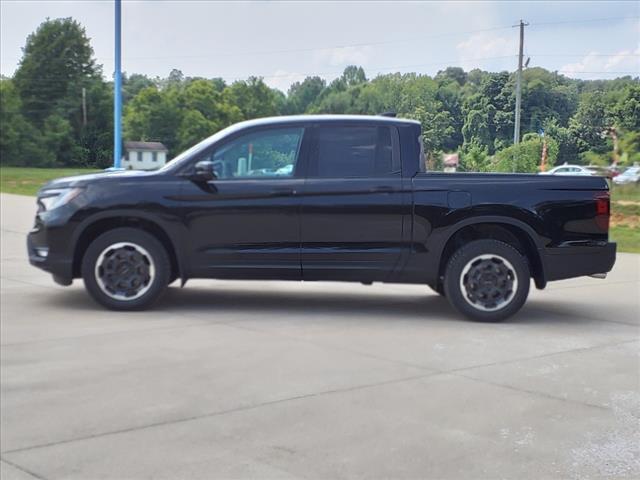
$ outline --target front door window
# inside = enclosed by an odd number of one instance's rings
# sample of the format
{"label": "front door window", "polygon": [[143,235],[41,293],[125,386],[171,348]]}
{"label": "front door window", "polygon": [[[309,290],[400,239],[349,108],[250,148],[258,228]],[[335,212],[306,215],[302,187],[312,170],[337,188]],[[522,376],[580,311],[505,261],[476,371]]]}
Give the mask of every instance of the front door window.
{"label": "front door window", "polygon": [[280,178],[293,177],[296,163],[303,135],[303,128],[288,128],[284,129],[271,129],[245,135],[230,142],[202,158],[213,162],[216,175],[219,180],[241,179]]}

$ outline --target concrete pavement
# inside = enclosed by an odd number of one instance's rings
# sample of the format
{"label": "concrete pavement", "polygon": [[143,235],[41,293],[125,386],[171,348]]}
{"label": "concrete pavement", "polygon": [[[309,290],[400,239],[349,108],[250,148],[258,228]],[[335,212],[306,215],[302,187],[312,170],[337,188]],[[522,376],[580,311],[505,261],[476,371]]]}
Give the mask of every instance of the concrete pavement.
{"label": "concrete pavement", "polygon": [[33,221],[34,198],[1,194],[1,386],[0,475],[3,480],[43,478],[444,478],[640,478],[640,343],[640,255],[621,254],[607,281],[585,278],[553,283],[544,292],[534,290],[519,316],[503,324],[470,323],[454,313],[445,301],[422,286],[317,283],[190,281],[184,290],[173,286],[152,312],[111,313],[91,302],[79,280],[67,288],[56,286],[48,275],[28,265],[24,238]]}

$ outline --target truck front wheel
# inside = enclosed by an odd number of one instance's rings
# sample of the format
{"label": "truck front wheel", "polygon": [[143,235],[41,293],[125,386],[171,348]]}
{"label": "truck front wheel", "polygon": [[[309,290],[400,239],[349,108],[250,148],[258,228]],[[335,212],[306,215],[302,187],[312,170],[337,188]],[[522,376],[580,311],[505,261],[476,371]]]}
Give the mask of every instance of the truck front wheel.
{"label": "truck front wheel", "polygon": [[471,242],[461,248],[453,254],[446,267],[444,286],[445,294],[452,306],[466,316],[476,321],[494,322],[504,320],[517,312],[524,304],[528,295],[530,283],[530,273],[527,260],[519,251],[509,244],[497,240],[485,239]]}
{"label": "truck front wheel", "polygon": [[97,302],[108,308],[115,310],[138,310],[146,308],[155,301],[169,283],[171,271],[170,260],[162,244],[152,235],[142,230],[126,227],[110,230],[96,238],[89,246],[83,257],[82,266],[82,274],[86,289]]}

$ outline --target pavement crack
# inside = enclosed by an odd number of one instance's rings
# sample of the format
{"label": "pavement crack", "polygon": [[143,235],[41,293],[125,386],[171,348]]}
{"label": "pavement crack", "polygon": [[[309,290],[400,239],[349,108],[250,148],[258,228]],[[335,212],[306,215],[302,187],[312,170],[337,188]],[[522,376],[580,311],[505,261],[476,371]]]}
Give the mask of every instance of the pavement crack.
{"label": "pavement crack", "polygon": [[249,411],[293,401],[307,399],[327,395],[338,394],[395,384],[421,379],[441,374],[438,372],[431,372],[422,374],[392,379],[349,387],[328,390],[300,395],[248,405],[238,407],[230,409],[210,412],[192,416],[146,424],[137,426],[98,433],[79,437],[23,447],[2,452],[3,455],[7,455],[67,444],[99,438],[138,431],[170,425],[172,425],[241,412]]}
{"label": "pavement crack", "polygon": [[20,231],[9,229],[3,228],[0,230],[4,233],[11,233],[23,235],[27,235],[28,233],[28,231]]}
{"label": "pavement crack", "polygon": [[403,361],[375,355],[369,353],[338,346],[313,341],[306,338],[293,335],[289,335],[242,325],[233,322],[223,323],[223,324],[230,327],[267,335],[279,337],[306,343],[322,349],[327,349],[340,352],[347,353],[365,358],[372,359],[406,367],[409,367],[432,372],[445,373],[437,369],[423,365]]}
{"label": "pavement crack", "polygon": [[47,480],[46,477],[45,477],[30,470],[14,462],[10,461],[4,457],[0,457],[0,461],[1,461],[26,474],[36,479],[41,480]]}
{"label": "pavement crack", "polygon": [[7,280],[13,282],[19,283],[33,287],[38,287],[48,289],[60,290],[60,287],[55,286],[54,284],[50,285],[46,285],[30,282],[24,280],[13,278],[2,276],[0,276],[1,281],[2,280]]}
{"label": "pavement crack", "polygon": [[630,343],[634,343],[638,341],[638,339],[634,339],[632,340],[625,340],[604,344],[559,351],[547,353],[529,357],[525,357],[506,360],[471,366],[457,368],[446,371],[442,371],[441,373],[445,373],[454,374],[470,370],[488,367],[504,365],[520,362],[540,359],[557,355],[586,351],[616,346]]}
{"label": "pavement crack", "polygon": [[170,425],[172,425],[230,414],[254,410],[283,403],[328,395],[345,393],[383,386],[396,384],[443,375],[452,375],[478,382],[540,396],[558,401],[566,401],[600,409],[609,410],[605,407],[578,402],[546,394],[542,392],[524,390],[509,386],[490,382],[461,374],[460,372],[480,368],[507,364],[522,361],[533,360],[560,354],[584,351],[636,342],[636,340],[627,340],[620,342],[549,353],[531,357],[447,370],[437,370],[422,374],[414,375],[344,388],[334,389],[300,395],[248,405],[186,417],[146,424],[137,426],[98,433],[79,437],[23,447],[2,452],[4,455],[23,452],[110,436]]}
{"label": "pavement crack", "polygon": [[521,388],[510,385],[478,378],[460,373],[449,373],[452,375],[469,380],[494,386],[496,387],[533,395],[553,400],[565,402],[598,409],[605,411],[610,410],[609,408],[604,406],[567,398],[561,397],[538,391]]}
{"label": "pavement crack", "polygon": [[[123,330],[82,335],[43,339],[20,342],[15,342],[3,344],[0,345],[2,348],[27,346],[33,344],[52,343],[66,341],[70,341],[121,335],[129,335],[139,333],[144,333],[188,328],[193,327],[206,327],[212,325],[222,325],[227,326],[223,322],[213,324],[209,323],[200,323],[202,324],[193,323],[170,326],[163,326],[147,328]],[[186,321],[197,321],[191,317]]]}

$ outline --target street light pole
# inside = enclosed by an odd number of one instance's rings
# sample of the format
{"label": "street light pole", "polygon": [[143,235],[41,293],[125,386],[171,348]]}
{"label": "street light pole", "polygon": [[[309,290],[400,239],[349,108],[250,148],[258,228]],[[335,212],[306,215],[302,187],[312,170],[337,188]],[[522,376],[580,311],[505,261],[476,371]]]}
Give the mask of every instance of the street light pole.
{"label": "street light pole", "polygon": [[114,159],[113,163],[114,169],[121,169],[122,143],[122,98],[121,94],[122,86],[121,61],[121,0],[115,0],[115,44],[114,95]]}

